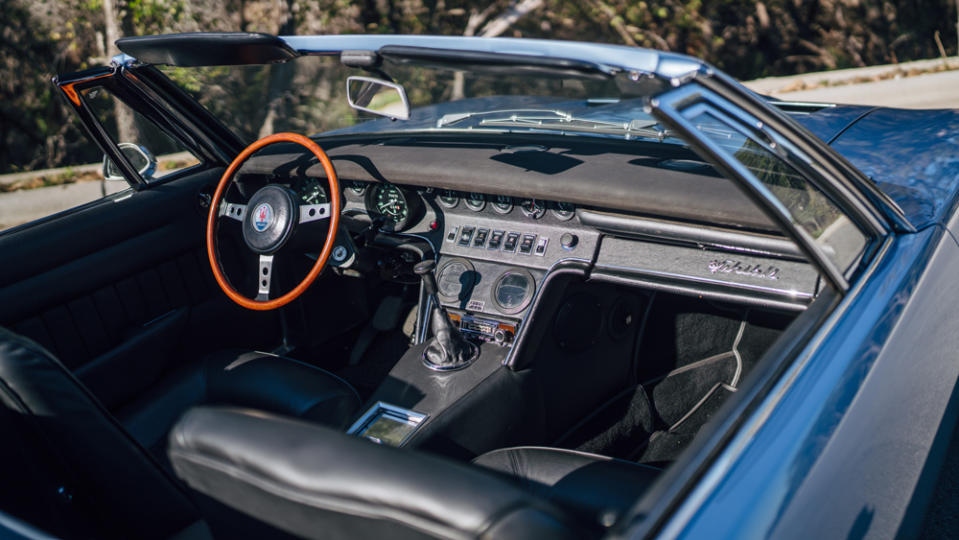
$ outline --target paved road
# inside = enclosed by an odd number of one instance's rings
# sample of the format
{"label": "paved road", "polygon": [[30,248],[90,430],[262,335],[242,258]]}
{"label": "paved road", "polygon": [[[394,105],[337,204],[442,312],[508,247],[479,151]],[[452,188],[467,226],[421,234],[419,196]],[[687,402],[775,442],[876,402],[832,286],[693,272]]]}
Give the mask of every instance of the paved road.
{"label": "paved road", "polygon": [[[49,215],[101,198],[104,194],[104,187],[101,181],[85,181],[75,183],[28,190],[0,193],[0,231],[7,228],[28,222],[41,217]],[[127,187],[125,183],[114,181],[106,182],[107,193],[114,193]]]}
{"label": "paved road", "polygon": [[[959,70],[954,70],[902,78],[863,83],[788,92],[769,90],[776,84],[768,79],[746,83],[747,86],[758,92],[767,93],[781,99],[805,101],[873,105],[891,107],[924,109],[937,108],[959,109]],[[788,87],[782,84],[778,88]]]}

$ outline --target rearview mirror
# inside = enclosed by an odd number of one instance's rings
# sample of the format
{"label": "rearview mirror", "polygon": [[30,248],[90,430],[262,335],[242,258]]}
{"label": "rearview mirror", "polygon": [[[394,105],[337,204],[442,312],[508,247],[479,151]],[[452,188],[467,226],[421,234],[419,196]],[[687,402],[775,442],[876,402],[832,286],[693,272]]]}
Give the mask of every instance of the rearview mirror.
{"label": "rearview mirror", "polygon": [[400,119],[407,120],[410,116],[410,105],[404,88],[400,84],[374,78],[358,76],[350,76],[347,81],[347,95],[350,106],[355,109],[390,118],[394,120]]}
{"label": "rearview mirror", "polygon": [[[134,143],[124,142],[117,145],[130,163],[145,180],[150,180],[155,172],[157,165],[157,161],[150,151],[145,148]],[[105,155],[103,161],[103,175],[106,180],[114,180],[127,181],[119,169],[109,157]]]}

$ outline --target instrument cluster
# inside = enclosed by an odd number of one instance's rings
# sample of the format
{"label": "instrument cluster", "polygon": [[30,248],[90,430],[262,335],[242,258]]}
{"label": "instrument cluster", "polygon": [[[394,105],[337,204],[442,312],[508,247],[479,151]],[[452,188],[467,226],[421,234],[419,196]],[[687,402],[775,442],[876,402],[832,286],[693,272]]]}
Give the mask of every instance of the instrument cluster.
{"label": "instrument cluster", "polygon": [[[473,212],[506,216],[521,215],[532,220],[539,220],[548,214],[559,221],[569,221],[575,216],[576,207],[569,203],[527,198],[519,198],[503,195],[490,195],[482,193],[427,189],[423,191],[410,189],[387,183],[371,183],[356,181],[343,181],[346,196],[357,202],[361,199],[367,213],[373,218],[382,220],[385,228],[395,231],[403,231],[415,224],[425,211],[424,196],[427,200],[432,197],[438,207],[447,210],[460,208]],[[304,201],[321,198],[318,194],[314,195],[312,183],[299,190]]]}
{"label": "instrument cluster", "polygon": [[502,195],[489,195],[474,192],[462,193],[450,190],[438,190],[435,200],[443,207],[449,209],[455,209],[462,203],[465,208],[475,212],[482,212],[488,205],[496,214],[508,215],[518,209],[525,217],[532,219],[540,219],[548,212],[554,217],[562,221],[571,220],[575,215],[575,206],[569,203],[548,201],[529,198],[518,199],[510,196]]}

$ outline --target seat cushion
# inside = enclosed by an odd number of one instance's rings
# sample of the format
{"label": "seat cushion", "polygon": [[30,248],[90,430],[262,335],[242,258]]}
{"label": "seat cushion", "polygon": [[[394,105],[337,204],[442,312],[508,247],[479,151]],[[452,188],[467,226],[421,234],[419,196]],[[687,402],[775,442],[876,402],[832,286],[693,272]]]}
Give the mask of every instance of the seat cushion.
{"label": "seat cushion", "polygon": [[528,490],[576,514],[583,520],[604,527],[610,527],[627,511],[656,479],[660,472],[658,468],[594,454],[558,448],[524,446],[493,450],[474,459],[474,464],[512,477]]}
{"label": "seat cushion", "polygon": [[242,351],[221,351],[177,371],[164,379],[131,405],[116,413],[123,426],[141,443],[165,462],[166,435],[177,420],[189,407],[200,404],[225,405],[253,408],[298,418],[342,430],[348,426],[361,402],[356,391],[346,382],[329,372],[299,361],[266,353]]}

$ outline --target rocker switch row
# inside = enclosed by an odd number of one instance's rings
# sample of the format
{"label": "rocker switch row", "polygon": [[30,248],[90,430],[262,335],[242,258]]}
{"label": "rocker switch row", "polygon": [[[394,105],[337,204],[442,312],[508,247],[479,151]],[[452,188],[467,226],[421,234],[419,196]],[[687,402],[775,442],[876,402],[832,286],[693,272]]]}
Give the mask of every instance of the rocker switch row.
{"label": "rocker switch row", "polygon": [[447,232],[446,241],[453,242],[462,247],[482,248],[526,255],[545,256],[549,238],[528,233],[510,232],[502,230],[493,230],[486,228],[479,228],[472,226],[464,226],[460,227],[453,227]]}

